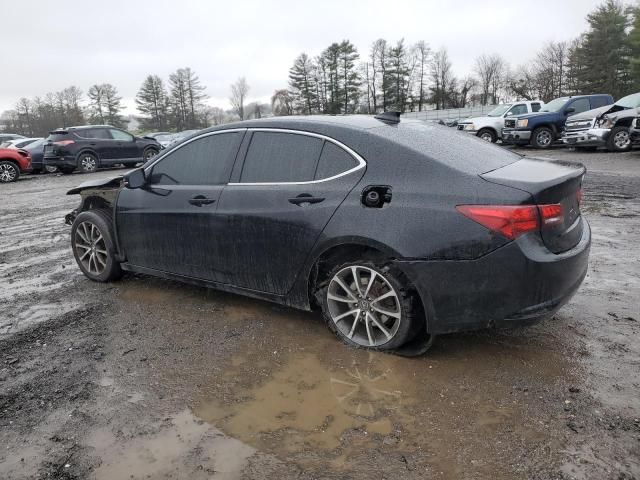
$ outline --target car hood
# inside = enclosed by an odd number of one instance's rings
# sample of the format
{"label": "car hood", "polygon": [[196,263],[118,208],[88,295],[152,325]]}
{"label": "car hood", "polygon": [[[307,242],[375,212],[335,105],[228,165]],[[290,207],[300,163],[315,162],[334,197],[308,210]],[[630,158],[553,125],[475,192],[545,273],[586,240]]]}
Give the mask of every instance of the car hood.
{"label": "car hood", "polygon": [[549,116],[553,117],[557,115],[559,113],[555,112],[533,112],[535,113],[530,113],[513,116],[507,117],[510,118],[521,119],[540,118],[545,116]]}
{"label": "car hood", "polygon": [[67,195],[71,195],[79,193],[84,190],[88,189],[92,189],[99,188],[103,187],[109,189],[121,187],[124,176],[120,175],[118,176],[104,179],[90,180],[82,183],[78,186],[71,189],[67,192]]}

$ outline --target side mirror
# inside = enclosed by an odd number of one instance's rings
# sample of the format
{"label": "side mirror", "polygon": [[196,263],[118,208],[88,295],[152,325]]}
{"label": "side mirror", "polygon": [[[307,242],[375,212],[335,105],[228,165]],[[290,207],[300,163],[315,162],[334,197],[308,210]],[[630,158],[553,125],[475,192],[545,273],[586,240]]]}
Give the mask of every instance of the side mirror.
{"label": "side mirror", "polygon": [[138,168],[126,174],[124,178],[125,182],[125,186],[130,189],[137,189],[143,187],[146,183],[145,172],[143,168]]}
{"label": "side mirror", "polygon": [[573,107],[567,107],[569,108],[565,109],[565,115],[568,115],[575,112],[575,108]]}

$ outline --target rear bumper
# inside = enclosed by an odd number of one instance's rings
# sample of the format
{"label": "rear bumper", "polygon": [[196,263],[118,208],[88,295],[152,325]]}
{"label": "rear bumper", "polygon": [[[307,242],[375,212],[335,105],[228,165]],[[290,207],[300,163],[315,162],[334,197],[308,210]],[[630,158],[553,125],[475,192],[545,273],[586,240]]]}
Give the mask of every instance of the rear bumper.
{"label": "rear bumper", "polygon": [[606,144],[606,141],[610,132],[610,129],[592,128],[588,129],[571,131],[565,131],[562,136],[561,139],[563,143],[568,145],[591,146],[601,146]]}
{"label": "rear bumper", "polygon": [[68,157],[62,156],[57,157],[43,157],[43,166],[54,166],[59,168],[61,167],[76,168],[77,164],[75,157],[67,156]]}
{"label": "rear bumper", "polygon": [[583,219],[584,226],[582,236],[578,244],[569,251],[558,254],[551,253],[545,246],[539,234],[526,235],[476,260],[462,261],[430,261],[398,260],[395,264],[404,271],[418,291],[425,305],[429,332],[435,334],[478,329],[494,326],[511,326],[527,324],[550,317],[574,295],[586,275],[591,241],[591,234],[589,224]]}
{"label": "rear bumper", "polygon": [[504,143],[520,145],[529,143],[531,136],[531,130],[523,130],[507,128],[503,128],[501,134],[502,132],[502,142]]}

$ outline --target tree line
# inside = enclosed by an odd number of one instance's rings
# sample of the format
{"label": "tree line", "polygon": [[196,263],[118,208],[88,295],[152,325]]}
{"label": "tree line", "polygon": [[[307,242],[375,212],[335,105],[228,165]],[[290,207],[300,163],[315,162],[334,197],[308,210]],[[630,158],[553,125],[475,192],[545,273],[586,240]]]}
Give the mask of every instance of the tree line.
{"label": "tree line", "polygon": [[[361,55],[353,43],[346,39],[329,45],[315,57],[305,52],[296,57],[288,73],[288,86],[274,91],[269,104],[248,100],[250,86],[243,76],[230,85],[230,110],[207,105],[205,87],[191,67],[180,68],[169,75],[167,83],[158,75],[149,74],[144,80],[135,98],[142,131],[185,130],[269,115],[374,113],[387,110],[416,111],[494,104],[515,99],[548,101],[558,96],[610,92],[616,99],[640,89],[640,6],[626,8],[619,0],[606,0],[587,15],[588,30],[571,41],[545,43],[531,61],[512,68],[499,53],[481,55],[475,60],[472,72],[464,77],[456,77],[447,49],[432,50],[426,41],[420,41],[408,46],[402,38],[394,43],[382,38],[373,42],[367,52]],[[124,127],[122,98],[113,84],[104,83],[90,86],[85,97],[80,87],[74,86],[39,97],[19,99],[14,109],[3,113],[1,121],[5,130],[32,136],[45,134],[54,128],[91,123]]]}
{"label": "tree line", "polygon": [[294,61],[289,71],[288,88],[276,90],[272,98],[274,113],[279,115],[308,114],[374,113],[387,110],[420,111],[426,108],[459,108],[474,104],[487,105],[515,99],[548,101],[558,96],[610,92],[616,99],[640,89],[640,7],[627,8],[617,0],[607,0],[587,16],[589,29],[573,41],[545,43],[533,60],[512,69],[499,53],[481,55],[476,59],[472,73],[462,78],[456,77],[446,47],[434,52],[424,40],[407,46],[402,38],[394,44],[384,39],[375,40],[363,57],[348,40],[332,44],[315,57],[303,52]]}

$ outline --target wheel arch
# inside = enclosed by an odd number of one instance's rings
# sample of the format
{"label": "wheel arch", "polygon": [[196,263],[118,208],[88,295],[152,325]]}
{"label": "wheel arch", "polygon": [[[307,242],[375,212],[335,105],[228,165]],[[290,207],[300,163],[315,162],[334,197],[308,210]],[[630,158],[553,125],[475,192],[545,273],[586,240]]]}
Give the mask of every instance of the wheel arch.
{"label": "wheel arch", "polygon": [[629,116],[618,119],[613,128],[618,127],[625,127],[629,128],[632,126],[633,120],[637,117],[635,117]]}
{"label": "wheel arch", "polygon": [[95,156],[97,160],[99,165],[101,161],[101,159],[97,152],[93,149],[89,147],[83,147],[76,155],[76,167],[79,168],[79,164],[80,156],[86,153],[90,153]]}

